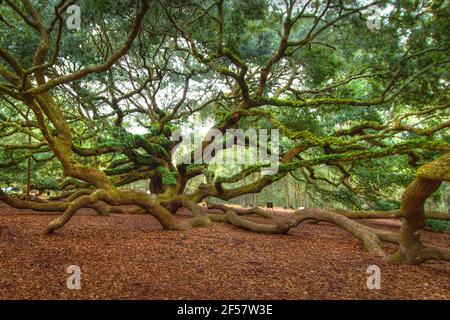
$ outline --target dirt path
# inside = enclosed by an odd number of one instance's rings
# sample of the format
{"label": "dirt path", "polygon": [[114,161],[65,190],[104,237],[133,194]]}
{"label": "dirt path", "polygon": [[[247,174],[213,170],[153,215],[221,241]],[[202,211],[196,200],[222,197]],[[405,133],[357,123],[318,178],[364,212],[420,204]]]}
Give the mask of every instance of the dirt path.
{"label": "dirt path", "polygon": [[[77,214],[69,224],[52,236],[45,236],[41,233],[52,216],[13,215],[13,209],[0,204],[0,299],[24,299],[76,299],[80,298],[95,299],[334,299],[412,299],[450,299],[450,263],[431,262],[419,267],[394,265],[382,262],[366,253],[358,240],[336,227],[326,224],[313,225],[303,224],[286,235],[260,235],[239,230],[227,225],[217,224],[210,228],[197,228],[188,232],[160,231],[155,220],[148,216],[123,216],[99,217],[87,213]],[[82,271],[82,289],[78,291],[66,289],[67,269],[68,265],[79,265]],[[366,286],[366,268],[374,263],[381,267],[381,290],[368,290]],[[426,232],[425,239],[441,245],[450,245],[450,235]],[[382,227],[394,230],[398,229],[398,223],[394,222]],[[387,250],[392,251],[395,247],[387,245]]]}

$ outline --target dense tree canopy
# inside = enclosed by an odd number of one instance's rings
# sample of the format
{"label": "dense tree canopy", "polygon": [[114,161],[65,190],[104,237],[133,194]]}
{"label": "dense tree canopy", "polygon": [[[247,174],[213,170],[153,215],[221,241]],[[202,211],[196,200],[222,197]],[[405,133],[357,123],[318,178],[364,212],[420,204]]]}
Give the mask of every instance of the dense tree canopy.
{"label": "dense tree canopy", "polygon": [[[384,257],[379,241],[401,242],[394,260],[419,263],[428,259],[449,259],[448,249],[423,246],[416,231],[423,228],[426,218],[449,219],[444,213],[424,211],[424,201],[436,191],[435,198],[444,197],[445,187],[438,188],[442,181],[450,181],[449,86],[450,7],[447,1],[372,1],[262,0],[172,1],[2,0],[0,5],[0,185],[5,188],[11,186],[51,192],[51,197],[32,199],[0,192],[0,199],[15,207],[65,213],[48,225],[46,232],[50,233],[62,226],[82,207],[91,207],[99,213],[150,213],[167,229],[184,229],[220,221],[258,232],[285,232],[305,219],[330,221],[360,238],[369,251]],[[184,133],[214,130],[238,129],[278,129],[280,133],[279,170],[275,175],[260,175],[262,164],[225,165],[182,162],[195,156],[196,149],[182,149],[173,160],[172,154],[179,143],[171,137],[179,130]],[[263,191],[279,181],[298,183],[311,192],[312,201],[333,211],[311,208],[297,211],[281,225],[258,225],[239,216],[246,213],[269,214],[260,208],[237,212],[218,204],[209,204],[225,210],[223,214],[204,214],[198,204],[207,199],[227,200]],[[355,222],[352,217],[405,217],[400,237],[371,230]],[[80,6],[81,28],[72,30],[67,25],[71,5]],[[172,215],[181,207],[190,207],[194,216],[178,224]],[[149,181],[149,194],[126,188],[129,183]],[[203,151],[222,140],[206,139],[196,147]],[[378,11],[381,19],[379,30],[368,27]],[[401,191],[411,181],[400,202]],[[135,205],[124,210],[120,205]]]}

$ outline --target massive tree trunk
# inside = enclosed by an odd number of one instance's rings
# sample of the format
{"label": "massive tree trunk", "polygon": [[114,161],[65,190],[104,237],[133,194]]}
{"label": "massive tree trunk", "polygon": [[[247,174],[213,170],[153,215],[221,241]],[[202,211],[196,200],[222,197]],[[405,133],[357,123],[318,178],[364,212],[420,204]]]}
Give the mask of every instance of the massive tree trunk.
{"label": "massive tree trunk", "polygon": [[422,262],[421,252],[424,247],[420,239],[420,233],[425,227],[426,221],[424,205],[427,198],[437,190],[441,183],[441,181],[417,178],[406,189],[402,197],[401,208],[404,217],[400,232],[400,245],[399,249],[393,258],[394,261],[410,263],[411,264],[417,264]]}
{"label": "massive tree trunk", "polygon": [[402,197],[401,206],[401,212],[403,217],[403,221],[400,233],[400,246],[397,252],[391,258],[392,261],[417,265],[427,260],[443,260],[450,261],[450,250],[444,248],[434,247],[423,244],[420,238],[421,232],[425,227],[426,223],[425,208],[425,202],[429,196],[433,194],[439,187],[442,181],[449,181],[450,177],[450,153],[449,153],[419,168],[416,179],[407,187]]}
{"label": "massive tree trunk", "polygon": [[162,182],[162,178],[160,174],[154,174],[156,175],[150,178],[149,189],[152,194],[162,194],[164,191],[163,183]]}

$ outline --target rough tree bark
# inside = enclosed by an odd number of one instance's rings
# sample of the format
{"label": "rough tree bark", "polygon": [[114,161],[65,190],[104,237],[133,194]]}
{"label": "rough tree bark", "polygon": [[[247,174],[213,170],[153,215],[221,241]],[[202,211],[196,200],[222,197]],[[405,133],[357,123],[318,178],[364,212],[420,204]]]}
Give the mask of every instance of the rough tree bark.
{"label": "rough tree bark", "polygon": [[407,187],[402,197],[401,206],[403,221],[400,233],[400,245],[398,250],[390,259],[395,262],[417,265],[429,260],[443,260],[450,261],[450,250],[445,248],[435,247],[423,244],[420,238],[420,234],[425,227],[426,222],[425,209],[425,202],[429,196],[438,189],[442,181],[450,181],[450,152],[419,168],[416,179]]}

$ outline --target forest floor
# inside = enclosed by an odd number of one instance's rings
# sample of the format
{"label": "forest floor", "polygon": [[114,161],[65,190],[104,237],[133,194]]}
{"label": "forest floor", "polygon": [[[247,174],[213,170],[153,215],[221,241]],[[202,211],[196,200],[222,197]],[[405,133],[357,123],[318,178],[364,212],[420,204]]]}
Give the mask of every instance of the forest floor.
{"label": "forest floor", "polygon": [[[330,224],[302,224],[285,235],[264,235],[247,232],[231,226],[217,223],[208,228],[197,228],[184,232],[161,230],[155,219],[148,215],[128,216],[115,215],[108,217],[95,216],[90,210],[82,210],[66,226],[50,236],[44,236],[43,231],[53,215],[30,215],[30,211],[13,209],[0,203],[0,299],[450,299],[450,264],[443,262],[430,262],[418,267],[386,263],[366,252],[359,241],[346,232]],[[81,269],[81,290],[69,290],[66,285],[68,265],[78,265]],[[381,289],[367,289],[367,267],[374,264],[381,268]],[[427,232],[423,233],[425,240],[442,246],[450,246],[450,234]],[[399,222],[394,220],[369,222],[372,226],[393,231],[398,230]],[[385,245],[386,250],[391,253],[396,249],[394,245]],[[277,215],[283,215],[283,210],[278,210]]]}

